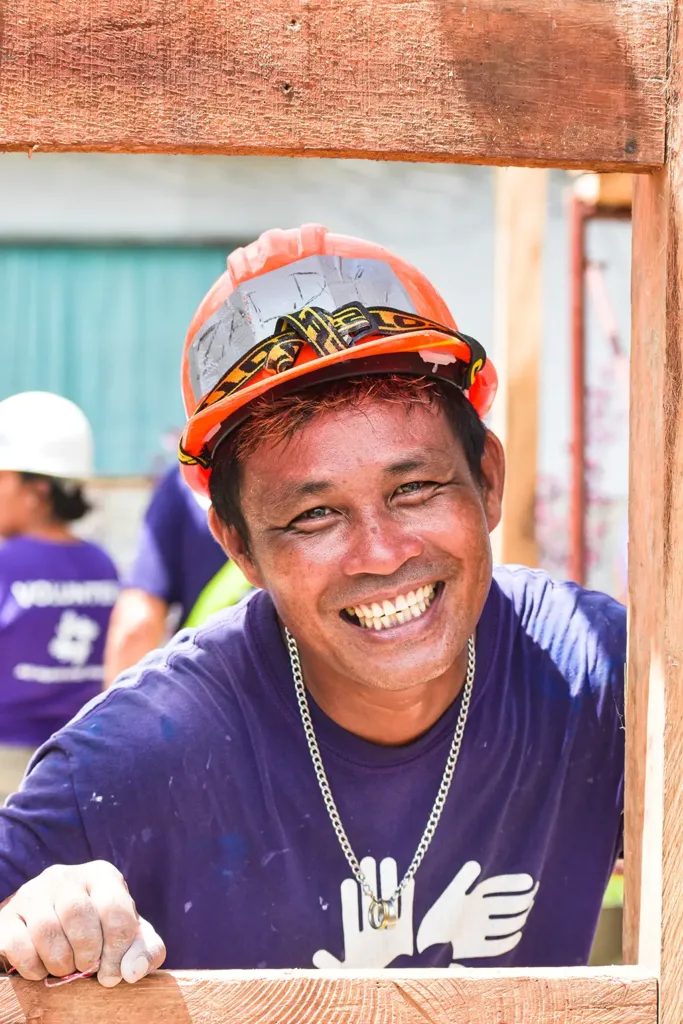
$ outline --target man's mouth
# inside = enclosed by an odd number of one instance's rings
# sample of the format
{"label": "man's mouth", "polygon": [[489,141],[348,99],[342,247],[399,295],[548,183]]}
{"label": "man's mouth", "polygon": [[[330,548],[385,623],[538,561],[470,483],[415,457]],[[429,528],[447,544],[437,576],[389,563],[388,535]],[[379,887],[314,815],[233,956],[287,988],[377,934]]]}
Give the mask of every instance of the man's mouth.
{"label": "man's mouth", "polygon": [[345,608],[342,615],[347,621],[362,628],[380,631],[403,625],[423,615],[442,591],[444,585],[442,581],[420,587],[413,591],[397,595],[390,600],[385,600],[367,605],[363,604]]}

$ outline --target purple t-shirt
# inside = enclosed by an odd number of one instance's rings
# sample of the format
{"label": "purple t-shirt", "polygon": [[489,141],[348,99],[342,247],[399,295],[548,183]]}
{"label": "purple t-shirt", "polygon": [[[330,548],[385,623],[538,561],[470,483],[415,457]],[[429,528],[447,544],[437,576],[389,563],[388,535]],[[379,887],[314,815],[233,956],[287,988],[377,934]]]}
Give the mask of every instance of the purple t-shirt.
{"label": "purple t-shirt", "polygon": [[201,506],[181,477],[179,468],[176,464],[159,482],[146,513],[134,563],[124,582],[124,586],[140,589],[159,598],[170,605],[179,605],[179,622],[183,623],[206,585],[225,564],[226,556],[210,532],[206,509]]}
{"label": "purple t-shirt", "polygon": [[[300,722],[287,655],[269,595],[258,591],[195,631],[183,631],[162,651],[149,656],[42,749],[20,791],[0,814],[0,901],[50,864],[107,859],[123,871],[141,914],[152,922],[168,945],[168,968],[229,968],[446,966],[454,961],[473,966],[569,965],[586,963],[605,887],[621,844],[624,758],[623,701],[625,610],[611,599],[522,568],[497,570],[477,632],[477,663],[472,702],[452,787],[432,844],[401,901],[399,923],[391,930],[373,932],[323,804]],[[352,846],[371,880],[377,864],[388,888],[405,872],[415,852],[441,779],[459,708],[458,700],[422,738],[402,748],[381,748],[343,730],[310,701],[328,777]]]}
{"label": "purple t-shirt", "polygon": [[95,544],[77,540],[71,543],[61,543],[21,536],[0,543],[0,744],[39,746],[73,717],[83,705],[100,692],[103,678],[103,649],[112,606],[116,599],[118,588],[116,569],[107,554]]}

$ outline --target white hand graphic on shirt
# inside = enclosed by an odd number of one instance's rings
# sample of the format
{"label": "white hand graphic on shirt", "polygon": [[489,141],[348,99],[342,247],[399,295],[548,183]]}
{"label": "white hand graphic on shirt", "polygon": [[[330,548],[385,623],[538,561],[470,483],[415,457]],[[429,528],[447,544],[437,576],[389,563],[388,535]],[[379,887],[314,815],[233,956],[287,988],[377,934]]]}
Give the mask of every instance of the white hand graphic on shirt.
{"label": "white hand graphic on shirt", "polygon": [[[368,921],[369,897],[362,893],[356,881],[351,877],[342,882],[340,888],[345,957],[341,961],[326,950],[318,950],[313,957],[313,965],[318,968],[385,968],[400,955],[413,955],[413,910],[414,880],[406,886],[399,901],[399,914],[396,926],[383,930],[374,930]],[[396,861],[392,858],[384,858],[380,863],[380,895],[382,899],[390,899],[398,885]],[[374,858],[366,857],[361,862],[361,870],[374,892],[378,892],[376,863]],[[360,898],[360,919],[359,914],[359,894]]]}
{"label": "white hand graphic on shirt", "polygon": [[100,627],[96,621],[90,617],[68,610],[61,614],[54,636],[47,645],[48,653],[56,660],[68,665],[83,667],[89,659],[95,641],[100,633]]}
{"label": "white hand graphic on shirt", "polygon": [[538,889],[531,876],[525,873],[494,876],[471,888],[481,873],[481,865],[475,861],[468,861],[426,914],[419,928],[416,941],[417,951],[421,952],[433,944],[451,943],[453,961],[471,958],[495,957],[511,951],[520,942],[523,927],[532,908]]}

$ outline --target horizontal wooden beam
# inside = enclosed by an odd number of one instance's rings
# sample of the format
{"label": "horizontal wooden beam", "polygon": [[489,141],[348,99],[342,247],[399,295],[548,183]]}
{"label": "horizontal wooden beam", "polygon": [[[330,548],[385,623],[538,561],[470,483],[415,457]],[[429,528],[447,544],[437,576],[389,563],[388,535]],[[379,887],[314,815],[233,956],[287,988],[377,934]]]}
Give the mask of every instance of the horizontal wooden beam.
{"label": "horizontal wooden beam", "polygon": [[111,1022],[142,1024],[161,1020],[166,1024],[299,1024],[303,1019],[309,1024],[430,1024],[510,1024],[513,1020],[534,1024],[657,1024],[657,983],[637,968],[626,968],[609,975],[593,970],[499,971],[493,970],[348,972],[321,973],[309,971],[162,972],[133,986],[123,985],[108,991],[93,980],[51,989],[15,978],[0,978],[0,1021],[4,1024],[104,1024]]}
{"label": "horizontal wooden beam", "polygon": [[273,0],[255,4],[250,0],[3,0],[0,39],[0,149],[305,155],[640,170],[661,166],[664,158],[667,0],[356,0]]}

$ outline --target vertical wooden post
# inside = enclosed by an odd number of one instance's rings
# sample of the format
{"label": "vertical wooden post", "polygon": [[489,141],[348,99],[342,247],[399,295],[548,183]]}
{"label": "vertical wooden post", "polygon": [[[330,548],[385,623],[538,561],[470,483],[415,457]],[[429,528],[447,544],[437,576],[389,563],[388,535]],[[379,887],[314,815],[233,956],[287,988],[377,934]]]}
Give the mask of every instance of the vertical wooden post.
{"label": "vertical wooden post", "polygon": [[[627,712],[626,883],[625,944],[628,957],[655,967],[661,958],[660,1024],[679,1024],[683,1017],[683,343],[681,306],[683,301],[683,135],[679,106],[683,80],[683,39],[681,33],[681,0],[670,4],[667,165],[662,171],[637,181],[634,189],[633,300],[629,570],[630,640]],[[644,832],[642,856],[639,851],[640,829]],[[658,921],[661,893],[661,935]]]}
{"label": "vertical wooden post", "polygon": [[538,457],[539,377],[542,336],[542,258],[547,202],[547,171],[527,168],[496,169],[496,268],[494,286],[496,323],[495,356],[501,384],[495,426],[505,445],[508,468],[501,531],[501,560],[535,567],[539,564],[535,528],[535,505]]}
{"label": "vertical wooden post", "polygon": [[665,443],[665,364],[668,333],[667,277],[669,256],[668,193],[668,170],[636,182],[633,212],[632,317],[629,500],[629,639],[626,712],[626,773],[624,956],[626,963],[644,963],[658,971],[660,954],[662,832],[663,716],[667,602],[664,591],[666,553],[664,547],[666,510],[665,493],[666,464]]}

